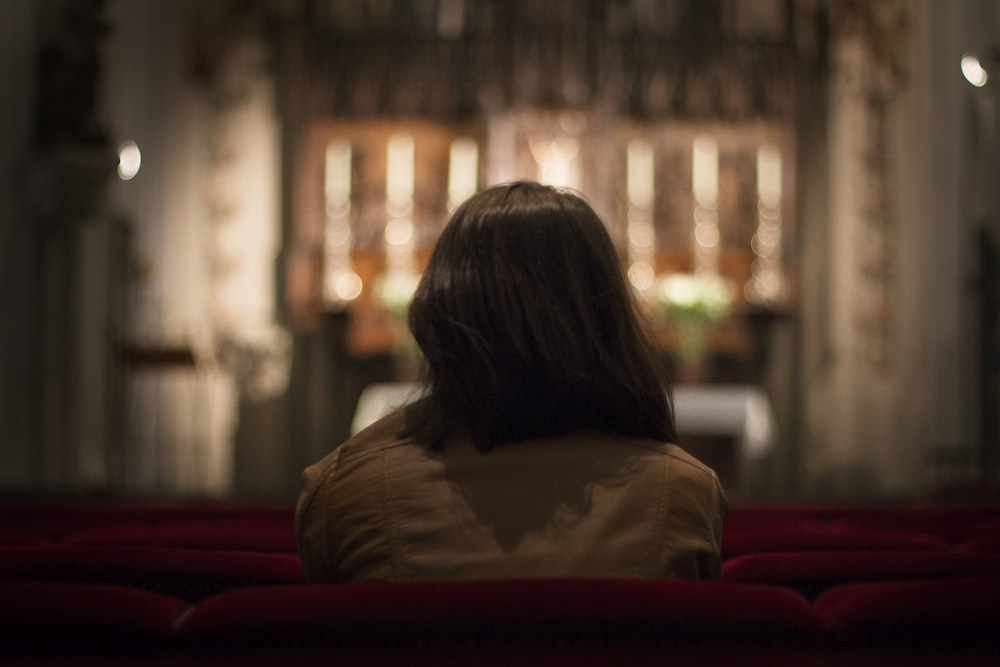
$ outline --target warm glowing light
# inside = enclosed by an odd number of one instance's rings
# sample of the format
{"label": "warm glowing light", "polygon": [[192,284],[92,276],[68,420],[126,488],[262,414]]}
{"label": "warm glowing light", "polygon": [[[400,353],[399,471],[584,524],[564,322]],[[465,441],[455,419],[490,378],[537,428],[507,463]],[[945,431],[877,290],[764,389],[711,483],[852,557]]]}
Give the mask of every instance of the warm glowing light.
{"label": "warm glowing light", "polygon": [[630,246],[635,249],[644,249],[653,248],[655,241],[655,231],[650,221],[633,220],[628,226],[627,233]]}
{"label": "warm glowing light", "polygon": [[537,165],[537,175],[540,182],[559,187],[574,188],[578,186],[578,166],[574,163],[579,152],[579,142],[571,137],[562,136],[554,139],[545,139],[541,138],[529,140],[529,146]]}
{"label": "warm glowing light", "polygon": [[454,140],[451,145],[449,167],[448,198],[449,209],[452,210],[476,192],[478,184],[478,145],[473,139],[466,137],[461,137]]}
{"label": "warm glowing light", "polygon": [[719,187],[718,172],[718,159],[719,155],[718,144],[714,138],[706,135],[702,135],[695,138],[692,152],[692,190],[698,204],[707,208],[716,208],[718,204]]}
{"label": "warm glowing light", "polygon": [[386,212],[389,218],[384,228],[384,247],[386,258],[386,271],[393,274],[408,275],[413,273],[414,233],[413,221],[415,156],[414,137],[407,133],[396,133],[389,138],[386,157]]}
{"label": "warm glowing light", "polygon": [[705,224],[696,225],[694,233],[697,244],[704,248],[714,248],[718,246],[720,241],[720,233],[717,225]]}
{"label": "warm glowing light", "polygon": [[762,245],[769,248],[774,248],[781,242],[781,232],[780,227],[772,222],[767,222],[759,225],[758,229],[754,237]]}
{"label": "warm glowing light", "polygon": [[333,280],[332,291],[334,296],[343,301],[353,301],[361,295],[361,288],[364,286],[361,281],[361,277],[352,271],[345,271],[336,275]]}
{"label": "warm glowing light", "polygon": [[326,226],[325,235],[325,246],[328,252],[339,255],[349,256],[353,237],[349,222],[345,220],[330,220]]}
{"label": "warm glowing light", "polygon": [[384,232],[385,240],[389,245],[398,247],[405,246],[412,240],[413,234],[413,225],[409,219],[403,218],[397,218],[389,221],[386,225]]}
{"label": "warm glowing light", "polygon": [[988,72],[981,64],[978,58],[973,54],[964,54],[961,60],[961,69],[965,77],[973,86],[980,87],[985,86],[988,80]]}
{"label": "warm glowing light", "polygon": [[327,145],[325,154],[324,175],[324,187],[326,218],[324,246],[326,268],[323,286],[323,295],[329,305],[336,307],[341,307],[359,296],[363,287],[361,279],[351,268],[351,256],[353,237],[350,219],[352,180],[352,145],[344,140],[334,140]]}
{"label": "warm glowing light", "polygon": [[628,270],[628,278],[633,287],[640,292],[648,291],[653,286],[655,279],[655,272],[651,265],[645,262],[634,262]]}
{"label": "warm glowing light", "polygon": [[337,140],[329,143],[326,150],[325,171],[325,192],[327,209],[333,211],[340,211],[349,206],[352,183],[352,148],[349,142],[342,140]]}
{"label": "warm glowing light", "polygon": [[386,195],[387,203],[392,207],[409,208],[413,198],[414,184],[414,140],[411,135],[403,133],[391,135],[388,143],[387,154]]}
{"label": "warm glowing light", "polygon": [[779,203],[782,195],[782,164],[780,151],[775,146],[762,146],[757,153],[757,180],[758,198],[765,205],[773,207]]}
{"label": "warm glowing light", "polygon": [[654,199],[654,150],[648,141],[636,138],[628,144],[626,156],[626,172],[628,201],[629,205],[627,219],[628,254],[630,262],[628,277],[632,286],[640,295],[645,296],[652,287],[655,279],[654,260],[656,237],[653,221],[652,210]]}
{"label": "warm glowing light", "polygon": [[751,239],[750,246],[755,257],[751,265],[751,275],[743,289],[748,301],[758,304],[777,304],[783,299],[785,288],[782,265],[782,220],[781,216],[782,184],[782,170],[781,155],[778,149],[772,146],[763,146],[757,152],[757,187],[758,195],[756,232]]}
{"label": "warm glowing light", "polygon": [[630,204],[636,207],[647,208],[652,207],[654,194],[654,156],[652,147],[648,141],[634,138],[629,144],[627,150],[627,190]]}
{"label": "warm glowing light", "polygon": [[136,176],[140,169],[141,163],[141,153],[139,148],[134,141],[126,141],[119,146],[118,153],[119,160],[118,169],[118,175],[121,180],[130,180]]}
{"label": "warm glowing light", "polygon": [[719,143],[710,135],[699,135],[694,140],[692,147],[692,192],[694,200],[693,215],[695,225],[692,231],[694,246],[695,273],[713,276],[717,271],[721,237],[719,229]]}

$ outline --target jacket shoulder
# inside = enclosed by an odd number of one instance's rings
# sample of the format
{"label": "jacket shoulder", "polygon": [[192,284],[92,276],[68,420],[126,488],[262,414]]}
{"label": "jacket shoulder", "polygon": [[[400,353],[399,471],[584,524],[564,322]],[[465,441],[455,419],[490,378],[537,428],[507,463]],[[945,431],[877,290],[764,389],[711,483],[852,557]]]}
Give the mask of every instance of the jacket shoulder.
{"label": "jacket shoulder", "polygon": [[690,454],[677,444],[669,444],[666,449],[666,455],[681,471],[685,471],[692,476],[700,476],[715,477],[716,475],[712,469]]}

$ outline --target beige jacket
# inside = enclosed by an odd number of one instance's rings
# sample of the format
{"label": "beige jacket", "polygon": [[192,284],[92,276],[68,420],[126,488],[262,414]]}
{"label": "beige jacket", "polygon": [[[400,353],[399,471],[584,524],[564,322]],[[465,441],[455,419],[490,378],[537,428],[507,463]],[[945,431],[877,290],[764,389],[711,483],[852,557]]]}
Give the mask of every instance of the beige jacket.
{"label": "beige jacket", "polygon": [[715,473],[674,445],[590,433],[505,445],[481,455],[469,441],[455,438],[438,453],[397,436],[405,418],[403,409],[371,425],[304,472],[305,486],[296,508],[296,533],[303,570],[311,582],[375,580],[559,577],[717,578],[720,574],[720,540],[726,500]]}

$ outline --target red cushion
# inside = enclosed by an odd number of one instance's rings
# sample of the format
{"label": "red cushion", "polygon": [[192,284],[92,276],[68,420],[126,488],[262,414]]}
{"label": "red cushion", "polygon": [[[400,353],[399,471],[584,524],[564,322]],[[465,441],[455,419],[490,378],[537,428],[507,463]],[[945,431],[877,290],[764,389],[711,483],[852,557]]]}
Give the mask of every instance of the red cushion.
{"label": "red cushion", "polygon": [[959,579],[851,584],[832,588],[817,597],[813,606],[829,628],[846,638],[871,640],[881,642],[896,640],[912,643],[945,643],[974,641],[1000,641],[1000,576]]}
{"label": "red cushion", "polygon": [[127,587],[45,582],[0,581],[0,645],[8,645],[40,643],[50,648],[77,643],[112,643],[117,646],[164,642],[171,638],[176,621],[190,608],[187,603],[171,597]]}
{"label": "red cushion", "polygon": [[94,527],[74,532],[63,541],[71,545],[130,545],[163,546],[225,550],[236,550],[287,553],[292,554],[297,553],[293,524],[277,524],[253,521],[192,521],[160,523],[129,523]]}
{"label": "red cushion", "polygon": [[727,582],[755,583],[788,586],[810,597],[832,586],[855,582],[981,576],[989,576],[1000,572],[1000,554],[978,554],[930,551],[825,551],[817,552],[747,554],[723,562],[723,579]]}
{"label": "red cushion", "polygon": [[219,592],[243,586],[269,584],[297,584],[305,582],[297,556],[293,554],[218,551],[151,547],[81,547],[48,546],[44,547],[0,547],[0,578],[128,585],[191,600],[197,600]]}
{"label": "red cushion", "polygon": [[875,531],[889,530],[919,532],[931,534],[953,543],[963,540],[989,530],[995,530],[1000,523],[1000,507],[992,506],[926,505],[876,506],[859,507],[854,510],[831,518],[860,530]]}
{"label": "red cushion", "polygon": [[782,503],[756,503],[742,502],[732,504],[726,519],[726,529],[741,534],[753,534],[779,526],[809,525],[830,530],[858,533],[905,533],[931,535],[946,542],[955,543],[992,530],[1000,524],[1000,506],[968,505],[891,504],[885,505]]}
{"label": "red cushion", "polygon": [[52,541],[43,535],[30,533],[23,533],[12,531],[0,533],[0,546],[25,546],[32,545],[37,546],[54,544]]}
{"label": "red cushion", "polygon": [[1000,554],[1000,532],[993,531],[977,535],[964,540],[957,545],[958,550],[974,553],[991,553]]}
{"label": "red cushion", "polygon": [[651,641],[681,642],[774,637],[784,639],[819,636],[821,625],[804,597],[785,589],[747,585],[684,581],[544,579],[538,580],[378,583],[250,588],[222,594],[201,602],[185,619],[180,629],[186,637],[204,641],[235,635],[265,641],[293,642],[337,639],[383,641],[395,638],[526,640],[542,637],[604,638],[619,637]]}
{"label": "red cushion", "polygon": [[722,556],[727,558],[750,553],[804,551],[850,550],[855,551],[869,550],[942,551],[951,549],[949,541],[932,533],[916,532],[889,528],[877,530],[841,522],[826,522],[810,519],[799,521],[780,521],[770,525],[764,523],[757,525],[732,525],[727,520],[722,537]]}
{"label": "red cushion", "polygon": [[139,500],[121,501],[76,500],[68,501],[26,499],[0,501],[0,533],[17,532],[27,533],[50,539],[61,539],[80,531],[136,524],[149,526],[172,523],[237,524],[251,529],[255,526],[282,527],[290,533],[294,518],[294,504],[287,502],[270,503],[262,502],[203,501],[168,502]]}

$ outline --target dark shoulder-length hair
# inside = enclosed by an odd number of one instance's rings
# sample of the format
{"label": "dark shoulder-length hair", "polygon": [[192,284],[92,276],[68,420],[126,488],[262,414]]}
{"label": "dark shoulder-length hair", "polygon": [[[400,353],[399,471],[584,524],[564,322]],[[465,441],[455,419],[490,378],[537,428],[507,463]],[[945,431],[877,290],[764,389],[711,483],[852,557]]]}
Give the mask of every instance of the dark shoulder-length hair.
{"label": "dark shoulder-length hair", "polygon": [[424,356],[424,372],[428,390],[411,423],[408,434],[434,447],[452,433],[467,432],[482,452],[502,444],[587,430],[665,441],[677,440],[663,362],[645,333],[613,243],[597,213],[578,195],[532,182],[517,182],[487,189],[468,200],[454,214],[440,236],[410,305],[409,327]]}

